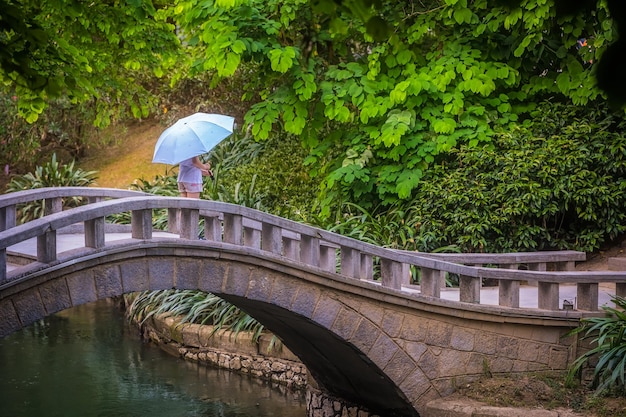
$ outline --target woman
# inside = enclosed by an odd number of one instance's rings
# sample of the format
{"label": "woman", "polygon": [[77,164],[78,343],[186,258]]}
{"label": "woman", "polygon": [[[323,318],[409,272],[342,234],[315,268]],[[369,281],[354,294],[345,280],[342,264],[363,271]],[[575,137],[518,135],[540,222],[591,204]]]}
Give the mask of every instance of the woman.
{"label": "woman", "polygon": [[181,197],[194,198],[199,198],[203,187],[202,176],[211,176],[211,163],[203,164],[197,156],[188,159],[179,163],[178,183],[178,187]]}

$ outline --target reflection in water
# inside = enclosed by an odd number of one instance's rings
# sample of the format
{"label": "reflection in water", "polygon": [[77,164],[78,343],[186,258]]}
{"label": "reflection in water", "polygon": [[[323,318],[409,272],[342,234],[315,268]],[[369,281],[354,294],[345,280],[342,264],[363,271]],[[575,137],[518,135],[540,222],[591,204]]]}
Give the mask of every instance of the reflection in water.
{"label": "reflection in water", "polygon": [[153,345],[141,342],[135,330],[126,325],[123,315],[111,301],[102,301],[67,310],[0,340],[0,417],[91,417],[205,417],[284,417],[306,416],[303,395],[271,387],[268,383],[222,370],[210,368],[169,356]]}

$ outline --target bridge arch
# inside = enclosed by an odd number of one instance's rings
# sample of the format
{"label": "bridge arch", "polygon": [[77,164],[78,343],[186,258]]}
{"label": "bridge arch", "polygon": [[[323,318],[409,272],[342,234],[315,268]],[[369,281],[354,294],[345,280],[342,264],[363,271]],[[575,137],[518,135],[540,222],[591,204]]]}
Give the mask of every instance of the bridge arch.
{"label": "bridge arch", "polygon": [[[519,323],[503,333],[502,328],[506,321],[489,325],[477,321],[466,312],[457,312],[450,317],[448,304],[424,304],[392,292],[384,293],[378,285],[366,282],[358,283],[320,270],[313,272],[281,257],[269,257],[258,250],[217,243],[209,247],[200,242],[154,239],[150,241],[121,241],[97,252],[81,250],[65,253],[56,265],[36,271],[41,265],[33,265],[28,280],[21,282],[17,279],[0,301],[0,333],[5,334],[61,310],[100,299],[142,290],[197,289],[218,295],[249,313],[282,339],[288,348],[301,359],[323,391],[365,407],[382,416],[418,416],[420,408],[429,400],[451,393],[455,383],[482,374],[487,361],[495,372],[548,368],[562,369],[571,358],[568,345],[546,331],[543,342],[533,342],[531,358],[521,351],[523,337],[515,337],[512,333],[524,331]],[[528,339],[539,330],[531,326],[525,332]],[[493,338],[481,348],[478,341]],[[502,353],[497,351],[498,344],[504,345]]]}
{"label": "bridge arch", "polygon": [[[546,271],[545,264],[579,254],[539,253],[470,256],[462,253],[458,259],[442,258],[435,255],[389,250],[254,210],[219,202],[151,196],[128,197],[101,190],[88,190],[96,202],[49,215],[22,225],[15,225],[15,207],[33,195],[0,196],[0,338],[49,314],[80,304],[135,291],[166,289],[198,289],[219,295],[250,313],[281,338],[292,352],[301,358],[321,387],[330,394],[364,406],[384,416],[416,416],[429,400],[453,393],[456,385],[480,377],[484,372],[507,373],[566,369],[576,355],[577,340],[561,337],[578,324],[581,317],[598,314],[598,289],[600,282],[614,283],[617,295],[626,293],[624,272],[575,271]],[[107,215],[131,212],[130,240],[106,241]],[[11,271],[7,266],[12,250],[30,239],[36,240],[34,262]],[[64,228],[82,225],[85,245],[62,251],[56,245]],[[559,307],[559,287],[566,282],[577,284],[578,310],[562,311]],[[176,226],[168,238],[153,236],[152,211],[168,209],[168,227]],[[458,275],[460,302],[442,298],[441,279],[444,273]],[[481,281],[486,278],[499,282],[498,306],[481,304]],[[536,281],[539,309],[520,305],[522,281]],[[57,200],[77,190],[53,189],[35,193],[38,198]],[[420,288],[413,288],[407,278],[410,267],[420,273]],[[198,241],[199,219],[203,219],[206,241]],[[502,268],[482,267],[493,263],[510,265]],[[529,269],[512,268],[518,263],[527,263]]]}
{"label": "bridge arch", "polygon": [[[135,242],[122,243],[98,254],[74,259],[66,263],[61,261],[54,270],[16,286],[13,295],[0,301],[0,316],[4,317],[1,332],[5,334],[59,311],[96,300],[144,290],[185,289],[197,289],[220,296],[253,316],[279,337],[291,351],[300,358],[322,390],[384,416],[419,416],[410,401],[381,367],[391,359],[384,350],[370,357],[348,340],[359,340],[355,333],[369,336],[359,342],[360,348],[371,348],[378,338],[387,338],[387,348],[395,344],[384,332],[380,325],[369,318],[356,316],[351,305],[357,302],[353,294],[339,292],[348,284],[337,281],[332,291],[319,286],[320,280],[328,278],[300,270],[283,262],[269,262],[247,251],[241,253],[194,245],[182,245],[170,239],[139,248]],[[399,347],[393,346],[392,351],[398,351]]]}

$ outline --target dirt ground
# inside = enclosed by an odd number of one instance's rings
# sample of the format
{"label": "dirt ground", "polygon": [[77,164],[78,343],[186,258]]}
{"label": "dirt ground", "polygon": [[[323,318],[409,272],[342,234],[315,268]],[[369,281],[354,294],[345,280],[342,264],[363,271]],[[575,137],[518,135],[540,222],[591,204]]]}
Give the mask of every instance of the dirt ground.
{"label": "dirt ground", "polygon": [[485,403],[491,406],[548,409],[569,409],[584,416],[593,417],[626,417],[626,397],[595,397],[593,391],[585,387],[567,388],[564,384],[564,378],[557,375],[548,376],[530,375],[532,376],[502,377],[486,377],[476,382],[460,387],[456,394]]}
{"label": "dirt ground", "polygon": [[[563,375],[527,375],[525,376],[495,377],[485,377],[478,381],[459,387],[457,394],[494,406],[549,409],[566,408],[589,417],[626,417],[626,397],[611,398],[594,396],[594,391],[584,386],[575,388],[565,387]],[[619,257],[626,257],[626,242],[618,242],[588,257],[587,261],[577,264],[576,270],[608,270],[608,258]]]}

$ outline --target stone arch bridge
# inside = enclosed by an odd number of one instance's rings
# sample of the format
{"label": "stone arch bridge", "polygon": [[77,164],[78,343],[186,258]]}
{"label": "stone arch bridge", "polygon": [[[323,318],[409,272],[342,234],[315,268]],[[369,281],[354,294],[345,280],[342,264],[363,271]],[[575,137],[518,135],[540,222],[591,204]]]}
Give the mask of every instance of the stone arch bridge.
{"label": "stone arch bridge", "polygon": [[[597,315],[606,293],[625,295],[626,272],[573,271],[574,262],[584,260],[584,252],[547,252],[504,254],[425,254],[386,249],[244,207],[219,202],[163,197],[115,189],[69,187],[32,190],[0,196],[0,338],[55,312],[95,300],[143,290],[194,289],[211,292],[240,307],[277,335],[306,365],[317,389],[333,398],[339,398],[381,416],[418,416],[428,401],[450,394],[457,384],[477,379],[485,372],[500,373],[563,370],[578,356],[579,341],[563,335],[578,325],[582,317]],[[15,220],[20,204],[38,202],[45,207],[47,216],[17,226]],[[113,239],[115,225],[108,224],[107,217],[120,213],[131,214],[130,232]],[[151,224],[154,211],[167,210],[169,233],[155,232]],[[85,237],[80,245],[69,248],[63,243],[74,227]],[[460,285],[456,290],[445,289],[445,274],[456,274]],[[63,209],[63,202],[70,197],[80,197],[83,205]],[[488,294],[481,284],[487,280],[499,284]],[[571,304],[562,299],[567,289],[574,291]],[[205,240],[197,239],[202,223]],[[24,248],[36,248],[30,258]]]}

